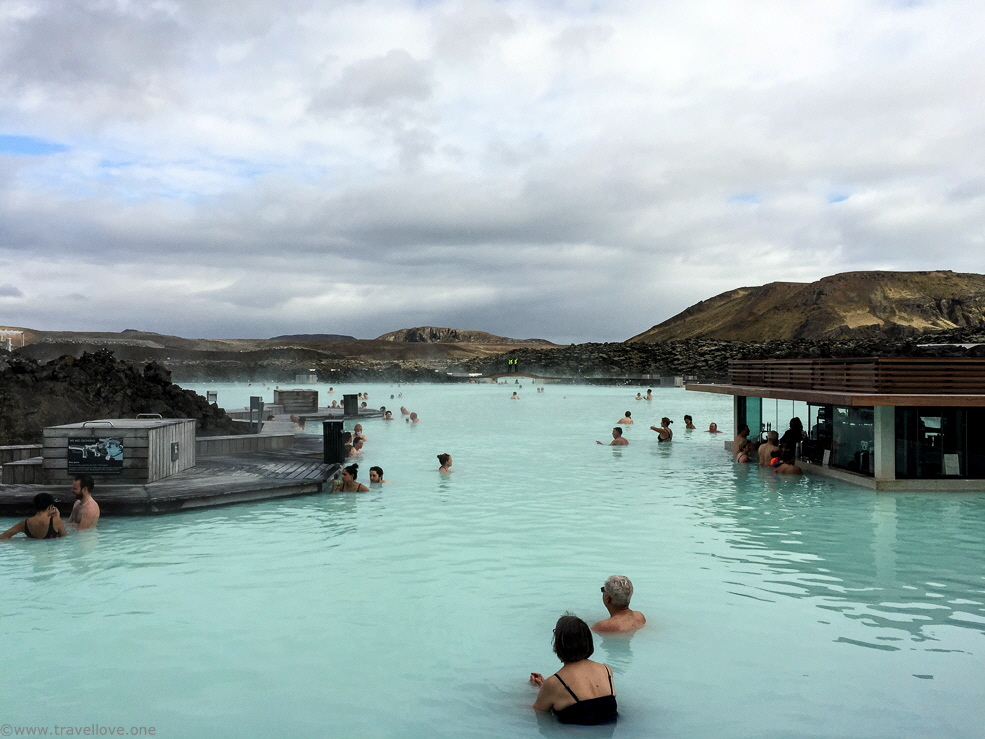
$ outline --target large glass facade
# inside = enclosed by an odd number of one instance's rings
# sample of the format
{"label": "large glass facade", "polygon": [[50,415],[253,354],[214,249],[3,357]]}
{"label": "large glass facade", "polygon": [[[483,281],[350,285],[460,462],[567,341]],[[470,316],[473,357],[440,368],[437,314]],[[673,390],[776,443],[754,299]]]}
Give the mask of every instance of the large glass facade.
{"label": "large glass facade", "polygon": [[794,417],[800,418],[805,429],[810,429],[809,407],[807,403],[799,401],[781,400],[739,396],[737,425],[747,424],[751,430],[750,439],[765,438],[765,432],[769,430],[775,430],[781,435],[788,429],[790,420]]}
{"label": "large glass facade", "polygon": [[830,465],[836,467],[871,476],[874,474],[874,413],[872,407],[853,407],[833,406]]}
{"label": "large glass facade", "polygon": [[956,478],[985,479],[985,409],[976,408],[929,407],[896,407],[896,476],[901,479]]}
{"label": "large glass facade", "polygon": [[872,407],[857,407],[811,404],[809,411],[811,425],[808,429],[808,439],[803,443],[802,456],[812,462],[819,464],[825,463],[825,455],[830,466],[872,476],[874,472],[874,411]]}

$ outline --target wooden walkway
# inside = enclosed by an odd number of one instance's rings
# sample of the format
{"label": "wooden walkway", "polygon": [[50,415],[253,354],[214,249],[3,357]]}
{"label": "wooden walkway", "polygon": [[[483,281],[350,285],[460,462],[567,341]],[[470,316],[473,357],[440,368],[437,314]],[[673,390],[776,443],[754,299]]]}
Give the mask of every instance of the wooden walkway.
{"label": "wooden walkway", "polygon": [[[103,514],[130,515],[153,514],[325,492],[325,484],[337,474],[340,465],[323,463],[320,436],[309,439],[297,437],[296,448],[226,455],[199,459],[194,467],[161,480],[141,485],[120,485],[98,484],[93,494]],[[24,515],[29,512],[34,494],[47,491],[53,495],[64,517],[69,514],[74,498],[70,491],[70,482],[60,486],[42,485],[0,485],[0,515]]]}

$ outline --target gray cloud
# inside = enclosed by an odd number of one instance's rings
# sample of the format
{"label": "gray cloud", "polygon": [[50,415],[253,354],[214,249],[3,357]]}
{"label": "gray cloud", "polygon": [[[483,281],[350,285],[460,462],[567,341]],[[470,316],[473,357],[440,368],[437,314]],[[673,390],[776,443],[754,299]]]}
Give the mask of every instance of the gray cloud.
{"label": "gray cloud", "polygon": [[58,4],[24,0],[0,22],[0,117],[14,134],[59,142],[66,150],[35,157],[4,157],[0,173],[0,266],[17,295],[5,295],[5,321],[34,328],[138,328],[201,336],[256,336],[318,331],[372,337],[396,328],[428,323],[564,341],[621,340],[723,290],[781,280],[811,280],[840,271],[875,268],[980,270],[983,199],[980,93],[985,81],[976,41],[985,21],[937,6],[741,4],[728,13],[712,5],[465,3],[176,2],[169,4]]}

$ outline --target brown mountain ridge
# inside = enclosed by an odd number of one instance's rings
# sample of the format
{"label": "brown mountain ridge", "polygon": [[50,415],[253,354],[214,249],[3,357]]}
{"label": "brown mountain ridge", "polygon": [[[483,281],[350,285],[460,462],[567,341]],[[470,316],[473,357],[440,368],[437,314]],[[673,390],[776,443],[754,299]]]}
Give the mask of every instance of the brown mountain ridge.
{"label": "brown mountain ridge", "polygon": [[906,336],[931,331],[968,327],[985,327],[985,275],[947,271],[903,272],[891,271],[865,271],[836,274],[811,283],[775,282],[758,287],[744,287],[725,292],[696,304],[627,341],[648,343],[692,339],[714,339],[732,341],[756,341],[814,339],[832,339],[880,335]]}

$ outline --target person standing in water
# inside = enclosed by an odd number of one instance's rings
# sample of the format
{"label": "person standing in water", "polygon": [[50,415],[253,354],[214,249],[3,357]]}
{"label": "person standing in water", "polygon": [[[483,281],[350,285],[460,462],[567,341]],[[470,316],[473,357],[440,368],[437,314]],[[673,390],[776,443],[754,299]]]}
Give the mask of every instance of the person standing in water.
{"label": "person standing in water", "polygon": [[[629,441],[623,437],[623,432],[621,427],[614,427],[612,430],[612,434],[613,440],[607,445],[616,446],[628,445]],[[597,440],[596,443],[602,446],[603,442]]]}
{"label": "person standing in water", "polygon": [[91,493],[94,488],[93,476],[86,474],[75,476],[71,490],[76,498],[68,522],[73,524],[80,530],[86,529],[96,525],[100,515],[100,510],[98,505],[92,497]]}
{"label": "person standing in water", "polygon": [[663,417],[661,420],[661,427],[651,426],[650,429],[658,433],[658,442],[668,442],[672,440],[673,434],[672,430],[669,427],[672,422],[668,417]]}
{"label": "person standing in water", "polygon": [[632,610],[628,607],[633,594],[633,586],[628,577],[619,575],[611,575],[605,582],[601,589],[603,603],[609,613],[610,617],[593,625],[592,630],[601,633],[613,633],[630,631],[640,628],[646,624],[645,616],[641,612]]}
{"label": "person standing in water", "polygon": [[436,455],[440,465],[438,469],[439,472],[445,474],[451,474],[452,472],[451,468],[453,463],[452,457],[450,454],[445,453]]}

